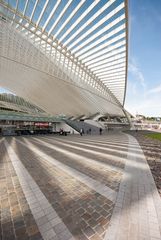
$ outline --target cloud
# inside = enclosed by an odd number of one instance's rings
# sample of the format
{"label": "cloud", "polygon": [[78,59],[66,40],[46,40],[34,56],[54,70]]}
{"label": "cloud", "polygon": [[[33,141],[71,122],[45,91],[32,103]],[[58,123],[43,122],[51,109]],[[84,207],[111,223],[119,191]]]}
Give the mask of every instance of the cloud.
{"label": "cloud", "polygon": [[137,114],[141,114],[147,116],[161,117],[161,99],[157,96],[158,97],[154,97],[147,99],[136,99],[135,102],[128,102],[125,106],[125,107],[128,111],[134,115]]}
{"label": "cloud", "polygon": [[151,93],[149,94],[154,93],[161,93],[161,84],[156,87],[148,91],[148,93]]}
{"label": "cloud", "polygon": [[161,117],[161,85],[158,86],[148,91],[149,94],[144,95],[137,92],[137,94],[134,98],[134,96],[130,97],[131,94],[132,96],[132,91],[130,95],[129,93],[126,100],[125,108],[131,113],[135,115],[136,114],[142,114],[146,116],[148,116]]}
{"label": "cloud", "polygon": [[144,77],[144,76],[136,60],[136,58],[130,58],[129,63],[129,74],[127,88],[125,107],[128,111],[134,115],[138,113],[138,114],[142,114],[146,116],[150,116],[161,117],[161,84],[158,85],[153,87],[154,88],[148,87],[148,83]]}
{"label": "cloud", "polygon": [[145,80],[143,74],[138,66],[137,67],[136,61],[133,57],[129,62],[129,72],[130,72],[135,76],[136,80],[137,80],[139,81],[141,85],[144,89],[145,91],[146,85]]}

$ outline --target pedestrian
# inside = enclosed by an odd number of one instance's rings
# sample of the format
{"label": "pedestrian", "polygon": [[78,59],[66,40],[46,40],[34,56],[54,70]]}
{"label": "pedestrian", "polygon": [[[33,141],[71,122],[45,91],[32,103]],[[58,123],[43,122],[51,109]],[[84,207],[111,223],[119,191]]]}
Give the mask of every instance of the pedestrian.
{"label": "pedestrian", "polygon": [[102,135],[102,128],[99,129],[100,135]]}
{"label": "pedestrian", "polygon": [[91,136],[91,128],[89,128],[89,133]]}
{"label": "pedestrian", "polygon": [[81,127],[80,132],[81,137],[83,133],[83,129]]}

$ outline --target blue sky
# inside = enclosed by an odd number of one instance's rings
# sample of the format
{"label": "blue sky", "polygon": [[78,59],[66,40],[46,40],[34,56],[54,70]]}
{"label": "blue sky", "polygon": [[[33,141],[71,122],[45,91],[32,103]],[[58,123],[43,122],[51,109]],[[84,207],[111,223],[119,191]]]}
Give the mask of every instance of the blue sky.
{"label": "blue sky", "polygon": [[161,116],[161,0],[129,0],[129,59],[128,78],[128,82],[126,98],[125,106],[131,113],[136,114],[136,113],[141,114],[148,116]]}
{"label": "blue sky", "polygon": [[[135,115],[136,113],[141,114],[148,116],[161,116],[161,0],[129,0],[129,55],[128,78],[127,91],[126,95],[125,108],[130,112]],[[5,91],[4,89],[0,88],[0,93]]]}

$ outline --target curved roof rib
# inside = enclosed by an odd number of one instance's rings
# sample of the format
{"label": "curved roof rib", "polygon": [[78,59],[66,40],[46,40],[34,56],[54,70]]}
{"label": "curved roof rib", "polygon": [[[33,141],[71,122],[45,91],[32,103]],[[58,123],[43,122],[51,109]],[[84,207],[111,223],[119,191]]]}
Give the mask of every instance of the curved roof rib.
{"label": "curved roof rib", "polygon": [[[126,90],[127,72],[128,33],[127,24],[128,20],[127,11],[127,0],[113,0],[105,1],[97,0],[93,1],[85,0],[59,0],[55,1],[49,0],[28,0],[24,1],[18,0],[2,0],[0,4],[1,20],[0,19],[1,29],[1,62],[4,68],[0,68],[1,73],[0,84],[17,93],[21,96],[32,99],[38,105],[53,114],[94,114],[95,111],[99,112],[113,114],[123,114],[123,108]],[[17,79],[14,79],[15,87],[11,81],[11,75],[16,77],[13,67],[17,67]],[[44,94],[48,91],[49,96],[44,95],[44,103],[40,98],[40,93],[37,92],[37,88]],[[49,101],[54,103],[54,99],[57,103],[52,111]],[[25,82],[29,76],[32,81]],[[44,78],[47,82],[46,90],[45,88]],[[59,89],[60,94],[56,94]],[[32,86],[27,85],[29,82]],[[63,100],[64,96],[67,100]]]}

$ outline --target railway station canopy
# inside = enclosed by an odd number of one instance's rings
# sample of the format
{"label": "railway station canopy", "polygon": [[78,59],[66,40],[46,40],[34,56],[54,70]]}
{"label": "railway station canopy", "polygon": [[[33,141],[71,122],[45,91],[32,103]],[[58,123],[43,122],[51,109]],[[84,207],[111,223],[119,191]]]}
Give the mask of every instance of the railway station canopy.
{"label": "railway station canopy", "polygon": [[96,113],[113,115],[124,116],[124,104],[126,92],[128,51],[128,8],[126,0],[52,0],[0,0],[0,86],[9,90],[19,96],[34,104],[48,113],[54,115],[78,116],[83,114],[89,116]]}
{"label": "railway station canopy", "polygon": [[2,120],[9,121],[18,121],[37,122],[60,122],[61,120],[61,118],[55,117],[48,114],[38,107],[34,105],[20,97],[10,94],[2,93],[4,94],[0,94],[0,121]]}

